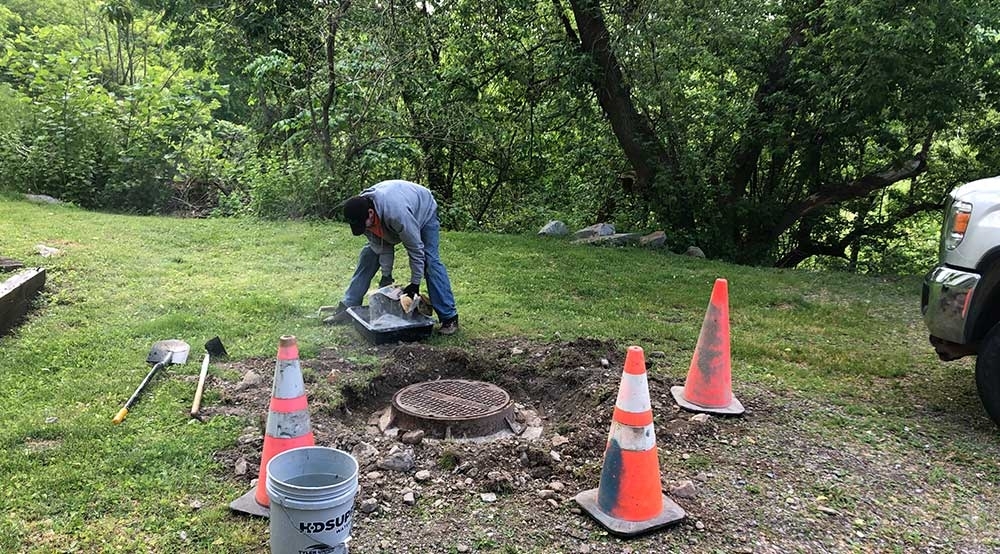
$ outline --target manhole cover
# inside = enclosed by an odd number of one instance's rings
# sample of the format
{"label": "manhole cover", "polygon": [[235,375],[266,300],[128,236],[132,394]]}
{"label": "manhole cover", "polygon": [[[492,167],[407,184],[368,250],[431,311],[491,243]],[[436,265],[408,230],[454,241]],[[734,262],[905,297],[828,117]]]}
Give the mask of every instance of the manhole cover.
{"label": "manhole cover", "polygon": [[403,388],[393,396],[391,408],[393,425],[404,430],[422,429],[430,436],[438,438],[469,438],[490,435],[501,431],[514,430],[518,425],[514,420],[514,407],[508,393],[495,385],[485,382],[455,379],[449,379],[418,383]]}

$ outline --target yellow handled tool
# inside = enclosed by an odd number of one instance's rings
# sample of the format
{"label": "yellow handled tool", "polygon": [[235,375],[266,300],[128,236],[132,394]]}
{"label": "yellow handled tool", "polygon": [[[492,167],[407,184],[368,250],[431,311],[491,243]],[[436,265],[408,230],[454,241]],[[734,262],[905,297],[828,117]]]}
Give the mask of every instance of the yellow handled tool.
{"label": "yellow handled tool", "polygon": [[173,364],[182,364],[186,362],[190,348],[188,344],[179,340],[163,340],[154,344],[147,358],[147,362],[154,364],[143,380],[121,409],[117,413],[112,420],[115,425],[120,424],[127,416],[132,405],[138,400],[139,396],[157,372],[163,367]]}

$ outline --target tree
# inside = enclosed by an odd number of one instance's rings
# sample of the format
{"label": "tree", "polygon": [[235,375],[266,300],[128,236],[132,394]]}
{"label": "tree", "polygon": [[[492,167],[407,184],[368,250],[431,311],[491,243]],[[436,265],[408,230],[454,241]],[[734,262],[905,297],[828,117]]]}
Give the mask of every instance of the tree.
{"label": "tree", "polygon": [[[996,105],[982,98],[992,76],[986,68],[996,61],[997,10],[980,1],[899,3],[891,0],[868,0],[850,3],[815,0],[774,4],[769,2],[702,5],[668,1],[643,3],[644,14],[617,13],[618,33],[614,35],[598,0],[569,0],[575,26],[557,0],[553,0],[567,35],[591,68],[590,84],[635,175],[624,193],[636,195],[674,230],[675,242],[695,237],[716,254],[742,262],[793,265],[814,254],[848,257],[850,245],[931,207],[946,184],[917,178],[926,172],[936,138],[952,134],[971,113],[985,114]],[[889,210],[875,210],[877,197],[886,191],[907,190]],[[705,106],[690,96],[693,81],[697,94],[721,100],[716,106]],[[647,55],[633,55],[628,68],[615,51],[637,52],[643,45]],[[755,29],[742,44],[729,42],[742,29]],[[695,120],[690,114],[694,105],[703,108]],[[645,33],[636,32],[634,22],[641,20]],[[669,54],[682,51],[687,60]]]}

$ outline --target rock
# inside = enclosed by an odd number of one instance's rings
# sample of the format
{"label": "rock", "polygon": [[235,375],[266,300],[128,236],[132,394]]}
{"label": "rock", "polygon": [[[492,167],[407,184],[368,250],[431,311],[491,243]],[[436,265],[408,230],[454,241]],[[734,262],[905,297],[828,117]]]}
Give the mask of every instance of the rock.
{"label": "rock", "polygon": [[369,498],[361,501],[359,505],[359,509],[362,513],[369,514],[376,512],[378,510],[379,506],[377,499],[373,498]]}
{"label": "rock", "polygon": [[697,521],[695,524],[696,529],[700,530],[704,530],[705,526],[703,522],[701,521]]}
{"label": "rock", "polygon": [[511,349],[511,354],[512,356],[516,356],[520,355],[524,353],[523,349],[518,347],[514,347],[512,348]]}
{"label": "rock", "polygon": [[428,470],[419,470],[414,476],[415,480],[419,482],[424,482],[430,480],[431,476],[431,472]]}
{"label": "rock", "polygon": [[559,447],[564,445],[570,442],[569,439],[558,434],[556,434],[551,438],[551,443],[553,447]]}
{"label": "rock", "polygon": [[460,545],[456,545],[456,552],[464,554],[470,552],[471,548],[467,545],[463,544],[458,544]]}
{"label": "rock", "polygon": [[248,468],[248,463],[245,458],[241,457],[236,461],[234,469],[234,473],[237,475],[246,475]]}
{"label": "rock", "polygon": [[553,461],[557,463],[561,462],[561,455],[557,452],[553,450],[549,450],[549,456],[552,460]]}
{"label": "rock", "polygon": [[610,367],[610,362],[609,360],[605,358],[601,358],[600,360],[600,364],[602,368],[606,368],[605,369]]}
{"label": "rock", "polygon": [[556,492],[561,492],[565,489],[565,485],[561,482],[557,481],[552,481],[554,482],[549,483],[548,488]]}
{"label": "rock", "polygon": [[497,498],[497,494],[490,492],[486,493],[480,493],[480,497],[483,502],[490,503],[496,502]]}
{"label": "rock", "polygon": [[602,235],[577,239],[572,241],[573,244],[585,244],[607,246],[621,246],[634,245],[639,243],[641,235],[634,233],[619,233],[621,234]]}
{"label": "rock", "polygon": [[413,451],[410,447],[405,449],[392,451],[384,458],[377,463],[378,469],[401,472],[407,472],[413,469],[415,464]]}
{"label": "rock", "polygon": [[201,501],[200,501],[196,499],[194,500],[193,500],[189,503],[189,507],[193,510],[197,510],[201,509],[203,505]]}
{"label": "rock", "polygon": [[238,443],[242,445],[252,444],[256,442],[262,442],[262,436],[258,431],[254,430],[253,431],[247,432],[240,436],[237,440]]}
{"label": "rock", "polygon": [[502,471],[492,471],[487,474],[487,482],[485,488],[490,491],[498,492],[509,491],[513,489],[513,478],[509,473]]}
{"label": "rock", "polygon": [[62,204],[62,200],[57,199],[59,198],[54,198],[46,194],[25,194],[23,198],[29,202],[33,202],[36,204]]}
{"label": "rock", "polygon": [[351,454],[358,462],[361,467],[369,465],[375,461],[379,454],[379,450],[367,442],[360,442],[351,449]]}
{"label": "rock", "polygon": [[24,197],[27,201],[35,203],[50,204],[62,204],[62,201],[48,195],[36,194],[25,194]]}
{"label": "rock", "polygon": [[704,253],[701,249],[696,246],[691,246],[683,253],[687,256],[695,257],[704,259],[706,257]]}
{"label": "rock", "polygon": [[611,235],[615,234],[615,229],[613,225],[602,223],[597,223],[597,224],[586,227],[575,232],[572,236],[573,239],[581,239],[588,238]]}
{"label": "rock", "polygon": [[50,416],[45,418],[44,422],[47,424],[53,424],[57,422],[59,418],[54,416]]}
{"label": "rock", "polygon": [[561,221],[557,220],[553,220],[544,225],[537,235],[558,237],[567,235],[569,232],[567,225]]}
{"label": "rock", "polygon": [[642,246],[650,248],[660,248],[664,246],[666,241],[666,234],[662,231],[656,231],[640,238],[639,243]]}
{"label": "rock", "polygon": [[416,500],[414,492],[411,490],[406,490],[403,494],[403,503],[408,506],[412,506],[416,504]]}
{"label": "rock", "polygon": [[241,381],[234,387],[238,391],[242,391],[259,385],[262,381],[262,377],[253,371],[248,371],[243,377]]}
{"label": "rock", "polygon": [[35,248],[39,255],[43,257],[52,257],[60,255],[62,252],[61,250],[41,244],[36,244]]}
{"label": "rock", "polygon": [[404,444],[416,445],[421,443],[425,436],[425,431],[417,429],[419,430],[414,430],[403,433],[400,439]]}
{"label": "rock", "polygon": [[549,489],[544,489],[536,491],[540,499],[547,500],[556,497],[556,491]]}
{"label": "rock", "polygon": [[701,413],[702,414],[697,414],[691,417],[688,421],[695,423],[704,424],[708,422],[711,416],[709,414]]}
{"label": "rock", "polygon": [[670,495],[680,498],[691,499],[697,497],[697,491],[693,482],[689,480],[684,480],[678,482],[675,486],[671,488]]}

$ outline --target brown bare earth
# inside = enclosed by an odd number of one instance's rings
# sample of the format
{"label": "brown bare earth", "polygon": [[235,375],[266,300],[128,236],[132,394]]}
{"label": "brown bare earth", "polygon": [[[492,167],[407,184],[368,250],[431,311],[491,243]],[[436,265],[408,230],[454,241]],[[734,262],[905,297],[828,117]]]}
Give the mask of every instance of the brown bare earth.
{"label": "brown bare earth", "polygon": [[[668,389],[682,383],[687,368],[668,367],[666,357],[645,353],[659,449],[662,489],[686,511],[688,517],[674,526],[629,541],[611,536],[579,510],[573,499],[578,492],[597,486],[625,351],[612,343],[585,340],[540,344],[524,340],[482,341],[456,348],[416,344],[357,348],[378,357],[381,368],[356,366],[335,350],[324,350],[317,359],[302,360],[317,444],[356,453],[361,467],[356,508],[363,502],[378,506],[371,514],[356,510],[350,551],[361,553],[501,552],[505,553],[788,552],[996,552],[999,536],[992,507],[966,502],[970,487],[992,487],[980,473],[952,476],[967,489],[958,493],[947,483],[933,479],[936,459],[917,445],[886,446],[832,433],[810,422],[844,416],[834,408],[795,394],[736,383],[734,391],[747,409],[740,418],[697,417],[678,408]],[[426,439],[411,447],[384,433],[374,424],[395,391],[409,384],[441,378],[484,380],[507,389],[522,413],[536,412],[544,425],[540,439],[513,437],[480,444]],[[203,407],[204,417],[241,416],[258,423],[247,428],[231,449],[216,453],[229,478],[247,489],[257,474],[275,360],[259,358],[225,366],[241,375],[257,374],[256,385],[212,378],[209,387],[224,391],[220,402]],[[414,469],[400,472],[376,467],[393,449],[413,448]]]}

